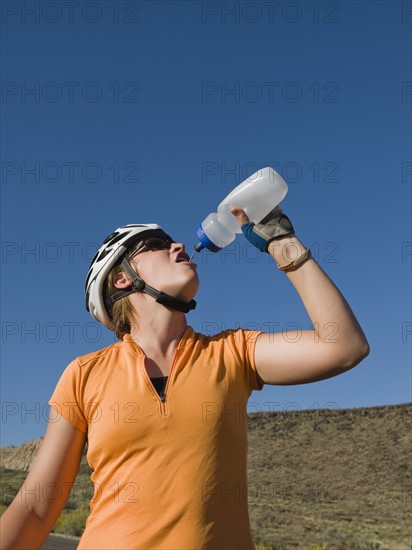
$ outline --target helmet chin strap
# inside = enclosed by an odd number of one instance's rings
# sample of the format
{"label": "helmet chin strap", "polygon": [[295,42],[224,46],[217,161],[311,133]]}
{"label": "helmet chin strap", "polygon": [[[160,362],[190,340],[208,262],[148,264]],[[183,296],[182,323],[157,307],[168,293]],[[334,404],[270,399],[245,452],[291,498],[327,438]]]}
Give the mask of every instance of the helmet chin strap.
{"label": "helmet chin strap", "polygon": [[132,280],[132,286],[126,290],[124,290],[117,292],[111,296],[111,300],[112,304],[118,300],[134,292],[143,292],[154,298],[156,302],[169,308],[185,313],[187,313],[191,310],[195,309],[196,305],[196,301],[192,300],[189,302],[185,302],[176,298],[175,298],[148,285],[135,273],[128,261],[124,259],[121,264],[128,275]]}

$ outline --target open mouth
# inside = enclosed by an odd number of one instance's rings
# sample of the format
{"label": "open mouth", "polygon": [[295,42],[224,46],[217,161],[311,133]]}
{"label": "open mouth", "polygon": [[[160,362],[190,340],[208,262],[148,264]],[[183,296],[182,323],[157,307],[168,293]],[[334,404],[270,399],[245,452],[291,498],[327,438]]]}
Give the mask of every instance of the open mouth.
{"label": "open mouth", "polygon": [[187,254],[183,253],[179,253],[176,259],[177,264],[178,263],[183,262],[188,262],[190,261],[190,257]]}

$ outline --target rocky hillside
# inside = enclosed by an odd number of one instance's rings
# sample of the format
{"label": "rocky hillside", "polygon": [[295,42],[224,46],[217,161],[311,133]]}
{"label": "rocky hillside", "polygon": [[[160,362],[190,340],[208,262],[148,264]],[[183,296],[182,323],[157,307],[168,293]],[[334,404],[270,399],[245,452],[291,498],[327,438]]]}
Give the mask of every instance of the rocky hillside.
{"label": "rocky hillside", "polygon": [[34,459],[38,452],[42,442],[42,438],[39,438],[25,443],[18,447],[10,446],[0,448],[0,468],[22,471],[29,471]]}
{"label": "rocky hillside", "polygon": [[255,540],[276,543],[276,548],[299,548],[316,544],[335,549],[349,549],[410,550],[412,546],[411,518],[412,514],[412,404],[353,409],[303,411],[256,415],[251,417],[249,423],[249,506]]}

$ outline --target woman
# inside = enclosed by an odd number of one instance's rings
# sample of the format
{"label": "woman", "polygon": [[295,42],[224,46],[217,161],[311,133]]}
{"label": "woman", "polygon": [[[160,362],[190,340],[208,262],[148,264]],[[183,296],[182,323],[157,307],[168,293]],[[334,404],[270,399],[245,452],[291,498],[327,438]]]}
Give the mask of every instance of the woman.
{"label": "woman", "polygon": [[[190,262],[183,245],[175,242],[157,225],[133,225],[120,228],[108,237],[92,262],[86,285],[86,304],[93,317],[115,331],[120,341],[102,350],[76,359],[65,370],[49,403],[58,416],[49,425],[39,454],[19,494],[2,517],[2,549],[40,547],[60,514],[75,479],[86,440],[95,491],[87,524],[79,545],[79,549],[254,549],[248,519],[246,465],[246,404],[252,390],[260,390],[264,384],[282,385],[308,383],[337,375],[353,367],[370,353],[367,340],[345,299],[299,241],[288,218],[277,207],[258,225],[251,224],[243,210],[232,209],[247,239],[261,250],[270,254],[297,290],[315,328],[304,332],[296,343],[282,335],[240,330],[224,332],[212,337],[197,334],[187,325],[185,314],[196,306],[194,299],[199,283],[195,264]],[[51,484],[59,489],[60,499],[46,499]],[[326,341],[333,322],[337,335],[333,343]]]}

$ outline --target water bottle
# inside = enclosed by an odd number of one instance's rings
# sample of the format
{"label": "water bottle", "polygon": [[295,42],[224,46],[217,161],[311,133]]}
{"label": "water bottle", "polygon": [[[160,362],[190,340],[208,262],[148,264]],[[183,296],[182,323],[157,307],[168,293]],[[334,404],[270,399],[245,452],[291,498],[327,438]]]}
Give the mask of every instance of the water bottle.
{"label": "water bottle", "polygon": [[265,167],[255,173],[240,184],[220,203],[216,212],[210,213],[198,227],[196,233],[199,241],[194,249],[199,252],[205,248],[213,252],[217,252],[232,242],[241,231],[240,225],[235,217],[231,212],[231,208],[235,207],[243,209],[253,223],[258,223],[276,206],[280,203],[287,194],[288,186],[281,176],[271,167]]}

